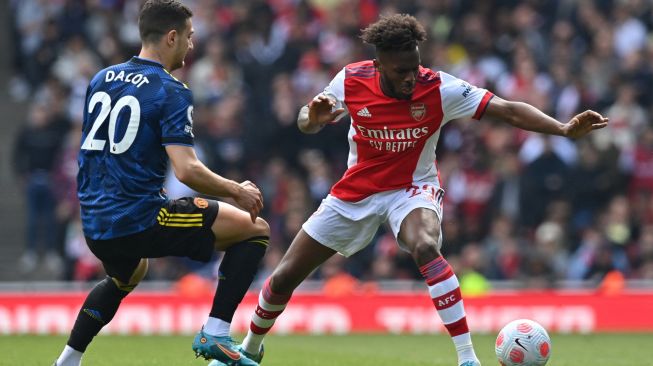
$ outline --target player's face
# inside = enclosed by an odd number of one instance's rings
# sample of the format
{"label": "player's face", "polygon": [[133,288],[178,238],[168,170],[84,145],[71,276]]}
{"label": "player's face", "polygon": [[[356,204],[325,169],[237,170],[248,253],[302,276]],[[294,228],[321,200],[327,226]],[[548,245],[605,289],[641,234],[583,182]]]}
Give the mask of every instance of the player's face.
{"label": "player's face", "polygon": [[189,17],[186,21],[185,27],[179,32],[179,36],[176,43],[175,52],[175,61],[173,65],[173,70],[180,68],[184,66],[184,60],[188,52],[192,50],[193,48],[192,36],[194,32],[191,19]]}
{"label": "player's face", "polygon": [[381,75],[382,90],[389,96],[394,98],[410,100],[414,91],[417,73],[420,63],[420,55],[417,46],[414,50],[408,51],[399,51],[377,52],[377,58],[374,62]]}

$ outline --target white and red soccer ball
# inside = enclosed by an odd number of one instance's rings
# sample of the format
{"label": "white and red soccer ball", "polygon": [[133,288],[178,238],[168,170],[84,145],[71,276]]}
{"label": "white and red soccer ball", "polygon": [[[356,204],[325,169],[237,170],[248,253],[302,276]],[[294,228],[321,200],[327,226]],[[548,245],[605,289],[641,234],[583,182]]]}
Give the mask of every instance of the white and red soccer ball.
{"label": "white and red soccer ball", "polygon": [[546,364],[549,359],[551,352],[551,340],[546,330],[539,324],[531,320],[525,319],[519,319],[509,323],[502,328],[497,337],[495,345],[495,352],[501,366],[542,366]]}

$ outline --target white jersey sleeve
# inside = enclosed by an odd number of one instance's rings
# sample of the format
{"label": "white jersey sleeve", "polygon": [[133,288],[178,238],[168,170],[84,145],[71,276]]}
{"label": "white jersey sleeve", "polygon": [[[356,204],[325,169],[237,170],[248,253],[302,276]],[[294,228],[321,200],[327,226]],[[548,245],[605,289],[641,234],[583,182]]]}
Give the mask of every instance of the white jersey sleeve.
{"label": "white jersey sleeve", "polygon": [[443,113],[443,124],[455,119],[462,118],[469,118],[480,119],[493,94],[485,89],[477,87],[463,80],[441,71],[440,72],[441,84],[440,91]]}
{"label": "white jersey sleeve", "polygon": [[348,110],[346,105],[344,101],[345,97],[345,89],[344,85],[345,81],[345,68],[343,68],[332,80],[325,88],[323,92],[318,95],[323,95],[328,97],[335,101],[336,103],[333,109],[343,108],[344,112],[340,114],[335,118],[334,122],[340,120],[344,116],[348,114]]}

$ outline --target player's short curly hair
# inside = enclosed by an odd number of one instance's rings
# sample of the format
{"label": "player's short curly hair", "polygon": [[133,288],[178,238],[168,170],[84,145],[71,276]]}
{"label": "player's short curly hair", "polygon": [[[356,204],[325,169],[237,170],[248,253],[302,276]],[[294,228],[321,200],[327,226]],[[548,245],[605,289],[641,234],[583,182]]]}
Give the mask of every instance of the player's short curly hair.
{"label": "player's short curly hair", "polygon": [[427,34],[423,26],[419,23],[415,17],[407,14],[394,14],[383,17],[363,30],[361,37],[364,42],[368,44],[374,45],[377,51],[405,51],[415,49],[418,43],[426,40]]}
{"label": "player's short curly hair", "polygon": [[187,19],[193,16],[192,10],[177,0],[147,0],[141,9],[138,23],[141,40],[146,43],[155,43],[164,35],[173,29],[179,31],[183,29]]}

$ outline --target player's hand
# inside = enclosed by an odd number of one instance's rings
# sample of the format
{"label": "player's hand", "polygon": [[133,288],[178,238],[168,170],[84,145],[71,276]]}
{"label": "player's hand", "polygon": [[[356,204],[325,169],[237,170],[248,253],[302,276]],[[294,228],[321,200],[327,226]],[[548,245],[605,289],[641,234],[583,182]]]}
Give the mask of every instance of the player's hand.
{"label": "player's hand", "polygon": [[309,112],[308,116],[310,123],[315,124],[322,126],[326,124],[334,121],[338,115],[344,112],[344,108],[339,108],[332,111],[333,107],[335,107],[335,102],[330,98],[326,96],[322,95],[318,95],[308,104]]}
{"label": "player's hand", "polygon": [[572,138],[578,138],[583,136],[594,130],[603,128],[608,125],[608,118],[603,117],[601,114],[591,110],[587,110],[573,117],[564,127],[564,136]]}
{"label": "player's hand", "polygon": [[249,181],[245,181],[239,184],[241,188],[238,194],[233,197],[236,203],[242,208],[246,211],[250,213],[251,219],[254,224],[260,212],[264,208],[263,201],[263,197],[258,187],[253,183]]}

